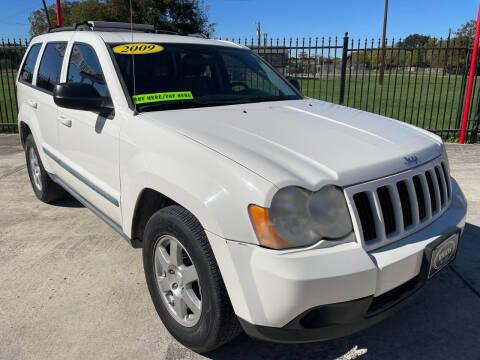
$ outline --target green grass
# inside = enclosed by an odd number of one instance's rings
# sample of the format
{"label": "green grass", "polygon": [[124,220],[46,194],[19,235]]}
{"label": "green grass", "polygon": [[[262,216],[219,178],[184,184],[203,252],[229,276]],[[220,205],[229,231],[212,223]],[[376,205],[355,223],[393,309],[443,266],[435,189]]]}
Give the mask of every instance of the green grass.
{"label": "green grass", "polygon": [[[16,97],[15,90],[15,82],[16,72],[14,73],[8,72],[10,73],[2,72],[0,79],[0,123],[11,123],[15,124],[17,121]],[[7,132],[15,130],[14,126],[0,126],[0,132]]]}
{"label": "green grass", "polygon": [[[434,75],[397,74],[399,76],[385,74],[383,86],[378,85],[378,79],[375,74],[351,75],[347,74],[344,105],[391,117],[429,130],[440,129],[459,129],[458,119],[462,112],[464,100],[460,101],[463,93],[462,88],[462,77],[454,75],[448,76]],[[307,96],[339,104],[340,88],[340,76],[317,79],[300,79],[301,91]],[[471,104],[476,104],[478,90],[476,90]],[[455,134],[446,132],[443,135],[446,140]],[[474,118],[472,113],[468,119]]]}

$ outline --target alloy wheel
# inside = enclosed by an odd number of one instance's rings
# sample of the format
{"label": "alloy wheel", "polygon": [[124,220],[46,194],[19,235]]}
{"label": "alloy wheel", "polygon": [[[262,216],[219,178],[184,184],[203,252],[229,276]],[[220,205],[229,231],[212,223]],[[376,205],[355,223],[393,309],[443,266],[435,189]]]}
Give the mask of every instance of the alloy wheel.
{"label": "alloy wheel", "polygon": [[35,149],[31,146],[29,152],[30,170],[31,176],[35,186],[39,191],[42,191],[43,185],[42,187],[41,170],[39,160],[36,153]]}
{"label": "alloy wheel", "polygon": [[201,294],[197,271],[193,262],[189,254],[176,237],[169,235],[162,235],[157,240],[154,253],[155,275],[156,281],[162,300],[171,316],[180,324],[187,327],[192,327],[197,324],[200,318],[202,305]]}

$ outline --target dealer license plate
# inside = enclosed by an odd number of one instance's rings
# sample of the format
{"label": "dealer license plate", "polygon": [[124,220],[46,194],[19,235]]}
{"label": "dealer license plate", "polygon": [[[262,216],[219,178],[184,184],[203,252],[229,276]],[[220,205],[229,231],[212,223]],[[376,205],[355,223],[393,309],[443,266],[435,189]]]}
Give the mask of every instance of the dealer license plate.
{"label": "dealer license plate", "polygon": [[455,233],[439,244],[432,250],[430,261],[429,278],[434,275],[446,266],[455,259],[458,247],[459,233]]}

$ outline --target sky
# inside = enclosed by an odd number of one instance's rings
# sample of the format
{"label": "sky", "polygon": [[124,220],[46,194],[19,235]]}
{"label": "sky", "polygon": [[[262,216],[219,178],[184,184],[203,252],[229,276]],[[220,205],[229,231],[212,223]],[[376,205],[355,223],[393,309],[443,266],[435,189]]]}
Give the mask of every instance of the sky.
{"label": "sky", "polygon": [[[257,20],[261,22],[262,33],[266,33],[273,38],[339,36],[348,31],[352,38],[377,38],[381,36],[384,10],[384,0],[346,0],[342,1],[328,0],[204,0],[209,9],[210,21],[216,23],[215,37],[256,37]],[[446,37],[450,28],[454,31],[467,21],[476,17],[479,5],[477,0],[390,0],[387,27],[387,37],[396,39],[415,33]],[[0,38],[28,38],[28,16],[31,11],[42,7],[42,0],[0,0]],[[46,0],[48,6],[55,0]]]}

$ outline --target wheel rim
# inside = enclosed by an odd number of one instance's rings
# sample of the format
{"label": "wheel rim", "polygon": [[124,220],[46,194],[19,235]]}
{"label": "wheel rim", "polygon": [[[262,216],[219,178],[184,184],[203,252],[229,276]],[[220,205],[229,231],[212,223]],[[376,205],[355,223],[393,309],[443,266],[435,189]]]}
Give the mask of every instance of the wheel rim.
{"label": "wheel rim", "polygon": [[157,241],[154,254],[155,276],[161,298],[171,316],[179,323],[184,326],[189,327],[196,325],[200,318],[202,306],[201,294],[197,271],[191,257],[175,236],[163,235]]}
{"label": "wheel rim", "polygon": [[41,191],[42,190],[41,169],[40,167],[38,158],[36,153],[33,147],[31,147],[29,151],[30,170],[32,179],[34,184],[37,189]]}

